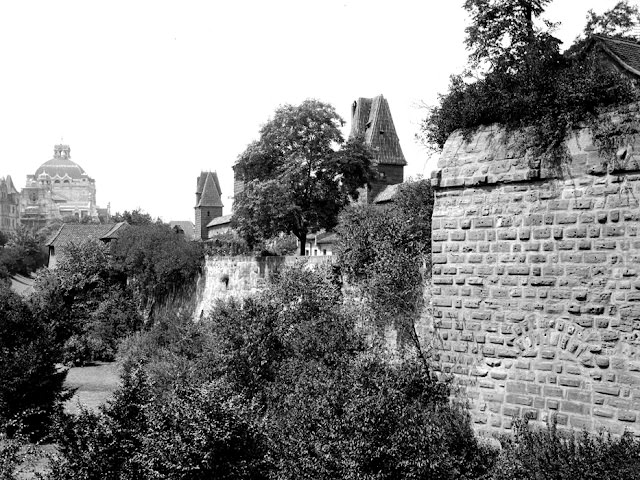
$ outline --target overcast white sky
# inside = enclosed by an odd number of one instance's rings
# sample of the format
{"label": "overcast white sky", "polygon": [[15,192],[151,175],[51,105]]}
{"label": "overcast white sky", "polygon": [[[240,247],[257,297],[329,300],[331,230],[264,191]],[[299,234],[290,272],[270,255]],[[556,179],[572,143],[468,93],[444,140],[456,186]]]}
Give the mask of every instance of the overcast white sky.
{"label": "overcast white sky", "polygon": [[[139,1],[47,1],[0,2],[0,176],[11,175],[18,190],[24,186],[25,178],[53,156],[53,146],[62,140],[71,146],[71,158],[96,180],[99,206],[111,205],[112,212],[140,208],[165,220],[193,220],[196,178],[201,170],[217,170],[221,182],[226,213],[231,213],[232,165],[249,142],[257,138],[259,128],[279,105],[314,98],[333,104],[350,128],[350,106],[354,99],[382,94],[387,98],[407,161],[406,176],[428,175],[436,162],[413,140],[425,111],[415,107],[420,103],[434,104],[438,94],[446,91],[449,75],[463,70],[467,56],[462,42],[467,18],[460,0],[399,0],[395,2],[373,0]],[[556,34],[567,47],[583,28],[588,8],[600,12],[612,8],[618,0],[553,0],[544,17],[563,24]]]}

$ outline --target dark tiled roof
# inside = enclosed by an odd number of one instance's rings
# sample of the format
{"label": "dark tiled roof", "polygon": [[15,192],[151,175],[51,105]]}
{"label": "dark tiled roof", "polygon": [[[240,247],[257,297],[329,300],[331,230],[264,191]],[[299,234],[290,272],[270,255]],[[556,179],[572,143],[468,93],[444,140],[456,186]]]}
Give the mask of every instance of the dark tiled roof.
{"label": "dark tiled roof", "polygon": [[593,38],[602,46],[604,51],[622,68],[628,72],[640,77],[640,45],[636,41],[617,38],[608,37],[600,35],[594,35]]}
{"label": "dark tiled roof", "polygon": [[[201,193],[200,201],[198,203],[197,207],[223,207],[221,199],[221,192],[218,178],[216,172],[203,172],[198,180],[198,185],[199,191],[196,193]],[[202,189],[199,188],[202,183]],[[204,181],[200,180],[204,178]]]}
{"label": "dark tiled roof", "polygon": [[379,204],[389,202],[393,200],[399,190],[399,189],[402,184],[395,184],[393,185],[389,185],[384,188],[381,192],[377,194],[373,201],[373,203]]}
{"label": "dark tiled roof", "polygon": [[372,98],[360,98],[354,102],[352,110],[352,124],[350,137],[363,136],[366,145],[370,147],[374,154],[374,164],[403,165],[407,164],[397,136],[387,100],[381,95]]}
{"label": "dark tiled roof", "polygon": [[65,245],[71,242],[78,243],[89,238],[93,238],[103,240],[109,240],[118,238],[120,231],[126,225],[126,222],[103,224],[63,224],[58,231],[54,233],[45,245],[57,247]]}
{"label": "dark tiled roof", "polygon": [[232,214],[226,214],[228,215],[224,215],[215,218],[208,223],[207,226],[208,227],[218,226],[230,223],[232,218]]}
{"label": "dark tiled roof", "polygon": [[195,226],[193,222],[189,221],[170,221],[169,224],[171,228],[179,226],[188,238],[193,238],[195,234]]}

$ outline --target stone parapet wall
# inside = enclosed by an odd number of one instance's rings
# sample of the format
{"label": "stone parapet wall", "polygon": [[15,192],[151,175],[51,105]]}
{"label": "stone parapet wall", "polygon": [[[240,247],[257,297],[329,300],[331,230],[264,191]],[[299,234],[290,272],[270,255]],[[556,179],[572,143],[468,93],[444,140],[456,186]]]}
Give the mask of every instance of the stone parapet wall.
{"label": "stone parapet wall", "polygon": [[473,419],[479,431],[498,432],[511,428],[513,417],[526,415],[542,423],[554,415],[559,425],[593,431],[605,427],[616,434],[628,429],[640,435],[640,142],[630,141],[619,150],[616,159],[602,158],[587,129],[577,132],[566,142],[570,158],[557,168],[542,165],[522,145],[521,138],[509,138],[497,127],[486,127],[466,142],[461,134],[453,134],[446,144],[433,180],[435,195],[432,231],[433,267],[432,287],[433,325],[439,339],[437,356],[444,371],[453,373],[469,395]]}

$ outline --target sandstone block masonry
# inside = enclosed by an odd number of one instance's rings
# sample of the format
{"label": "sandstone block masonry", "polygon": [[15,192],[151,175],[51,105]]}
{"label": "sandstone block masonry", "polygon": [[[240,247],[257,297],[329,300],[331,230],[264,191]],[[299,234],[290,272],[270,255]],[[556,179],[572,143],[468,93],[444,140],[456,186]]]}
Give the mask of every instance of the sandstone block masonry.
{"label": "sandstone block masonry", "polygon": [[619,150],[616,158],[602,158],[587,129],[578,132],[566,143],[571,158],[559,169],[546,169],[496,127],[486,127],[467,142],[456,133],[447,142],[432,182],[435,192],[432,239],[433,259],[432,298],[440,368],[455,375],[470,397],[473,418],[479,431],[496,432],[511,428],[514,417],[525,416],[542,423],[554,414],[559,425],[592,431],[604,427],[618,434],[627,429],[640,435],[640,141],[631,140]]}

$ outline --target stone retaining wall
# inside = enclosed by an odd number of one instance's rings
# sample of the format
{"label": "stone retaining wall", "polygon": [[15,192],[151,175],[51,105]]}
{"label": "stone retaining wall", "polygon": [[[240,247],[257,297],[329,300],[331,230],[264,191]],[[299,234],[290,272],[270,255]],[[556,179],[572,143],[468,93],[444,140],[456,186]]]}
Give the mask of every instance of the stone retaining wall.
{"label": "stone retaining wall", "polygon": [[207,315],[212,304],[217,300],[231,297],[242,298],[258,292],[264,288],[269,277],[285,266],[293,265],[298,262],[303,262],[308,265],[322,264],[333,261],[335,257],[329,256],[268,256],[264,257],[242,256],[221,257],[217,256],[208,256],[206,261],[204,274],[200,281],[205,283],[199,289],[199,297],[194,316],[199,318]]}
{"label": "stone retaining wall", "polygon": [[447,142],[432,181],[435,191],[433,222],[433,271],[432,292],[435,329],[440,339],[438,354],[442,370],[454,373],[470,397],[473,417],[479,431],[496,432],[511,428],[513,417],[524,415],[543,423],[553,413],[559,425],[592,430],[605,427],[618,434],[626,428],[640,435],[640,166],[640,142],[631,142],[610,162],[601,156],[586,129],[575,134],[567,143],[571,159],[558,169],[545,168],[496,127],[486,127],[466,141],[456,133]]}

